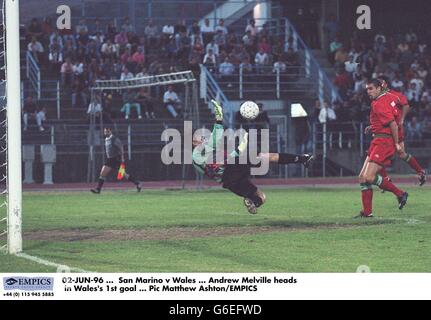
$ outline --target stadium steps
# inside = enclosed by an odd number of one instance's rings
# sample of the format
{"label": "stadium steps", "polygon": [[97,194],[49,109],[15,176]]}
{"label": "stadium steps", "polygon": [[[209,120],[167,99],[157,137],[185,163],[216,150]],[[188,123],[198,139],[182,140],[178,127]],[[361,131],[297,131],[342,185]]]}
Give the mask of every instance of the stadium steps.
{"label": "stadium steps", "polygon": [[317,49],[312,49],[311,51],[313,55],[316,59],[321,67],[326,73],[328,77],[330,80],[334,80],[335,76],[336,73],[334,68],[329,61],[327,57],[327,53],[323,50]]}

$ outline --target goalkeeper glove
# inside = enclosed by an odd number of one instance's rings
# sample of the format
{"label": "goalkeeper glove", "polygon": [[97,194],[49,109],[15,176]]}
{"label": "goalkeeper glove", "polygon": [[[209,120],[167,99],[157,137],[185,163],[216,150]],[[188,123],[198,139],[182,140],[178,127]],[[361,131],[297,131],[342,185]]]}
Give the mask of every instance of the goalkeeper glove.
{"label": "goalkeeper glove", "polygon": [[211,101],[214,107],[214,109],[216,121],[222,121],[223,119],[223,109],[221,105],[216,101],[212,99]]}

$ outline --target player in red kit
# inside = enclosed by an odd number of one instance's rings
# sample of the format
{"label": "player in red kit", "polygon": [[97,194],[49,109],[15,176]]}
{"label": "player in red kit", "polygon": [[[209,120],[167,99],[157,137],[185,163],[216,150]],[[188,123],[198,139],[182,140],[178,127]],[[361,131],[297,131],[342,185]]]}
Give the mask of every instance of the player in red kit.
{"label": "player in red kit", "polygon": [[373,134],[373,139],[369,148],[367,157],[359,176],[359,182],[361,187],[362,197],[363,209],[358,217],[373,217],[372,208],[372,201],[373,195],[372,184],[376,185],[383,190],[392,192],[397,197],[400,211],[407,203],[408,193],[398,189],[389,179],[384,179],[379,173],[383,168],[391,164],[391,160],[396,152],[401,152],[402,149],[399,143],[398,136],[398,127],[396,119],[399,116],[398,111],[394,106],[395,100],[394,96],[389,94],[384,90],[380,81],[376,79],[373,79],[367,83],[367,93],[371,99],[370,127]]}
{"label": "player in red kit", "polygon": [[[404,136],[404,121],[408,112],[409,112],[410,108],[408,101],[405,95],[400,92],[390,89],[388,84],[389,80],[386,76],[381,76],[377,78],[382,84],[383,89],[387,91],[390,94],[394,96],[399,115],[397,118],[397,123],[399,128],[398,135],[399,143],[402,149],[398,154],[400,158],[408,164],[411,168],[415,170],[418,175],[419,185],[422,186],[426,181],[426,172],[420,165],[417,161],[415,157],[410,154],[406,153],[405,149]],[[386,172],[383,168],[380,174],[386,179],[390,179]]]}

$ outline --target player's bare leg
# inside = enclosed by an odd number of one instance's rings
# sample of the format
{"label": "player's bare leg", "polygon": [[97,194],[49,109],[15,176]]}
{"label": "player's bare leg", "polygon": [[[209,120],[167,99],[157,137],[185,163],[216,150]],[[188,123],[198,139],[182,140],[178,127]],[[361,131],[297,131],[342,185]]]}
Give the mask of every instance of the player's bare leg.
{"label": "player's bare leg", "polygon": [[415,170],[418,175],[419,185],[421,186],[426,183],[426,179],[427,179],[425,170],[423,169],[417,161],[415,157],[405,151],[405,146],[404,142],[401,142],[400,145],[402,149],[400,153],[399,154],[400,159],[401,159],[407,163],[413,170]]}
{"label": "player's bare leg", "polygon": [[105,180],[106,178],[112,170],[112,168],[105,165],[104,165],[101,170],[100,175],[98,182],[98,186],[94,189],[91,189],[91,192],[96,194],[100,194],[102,188]]}

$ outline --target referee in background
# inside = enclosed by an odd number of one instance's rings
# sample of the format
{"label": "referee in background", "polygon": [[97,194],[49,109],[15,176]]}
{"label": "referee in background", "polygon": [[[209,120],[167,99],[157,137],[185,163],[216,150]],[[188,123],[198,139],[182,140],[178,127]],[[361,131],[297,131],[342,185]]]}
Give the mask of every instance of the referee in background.
{"label": "referee in background", "polygon": [[[123,145],[119,138],[113,135],[111,127],[105,127],[104,130],[105,142],[106,156],[106,160],[101,170],[100,175],[96,189],[91,189],[91,192],[95,194],[100,194],[102,188],[105,180],[109,173],[113,170],[118,171],[120,166],[124,161]],[[127,173],[123,176],[129,181],[135,184],[138,192],[142,190],[141,183],[132,176]]]}

